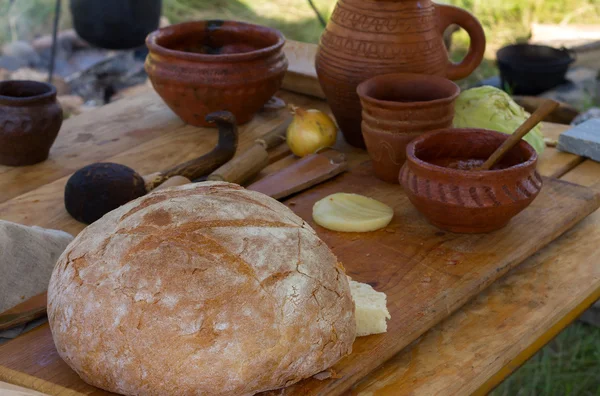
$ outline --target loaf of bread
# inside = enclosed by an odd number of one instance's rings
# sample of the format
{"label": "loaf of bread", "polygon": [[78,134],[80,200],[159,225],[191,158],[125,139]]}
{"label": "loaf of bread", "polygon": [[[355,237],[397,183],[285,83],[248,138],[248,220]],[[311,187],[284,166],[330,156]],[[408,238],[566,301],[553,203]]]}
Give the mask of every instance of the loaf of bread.
{"label": "loaf of bread", "polygon": [[88,383],[113,392],[132,395],[248,395],[289,385],[327,369],[351,351],[356,329],[353,303],[345,271],[326,244],[321,241],[311,227],[282,204],[266,196],[229,183],[208,182],[158,191],[131,202],[111,212],[87,228],[70,244],[57,263],[48,290],[48,314],[53,337],[60,356]]}

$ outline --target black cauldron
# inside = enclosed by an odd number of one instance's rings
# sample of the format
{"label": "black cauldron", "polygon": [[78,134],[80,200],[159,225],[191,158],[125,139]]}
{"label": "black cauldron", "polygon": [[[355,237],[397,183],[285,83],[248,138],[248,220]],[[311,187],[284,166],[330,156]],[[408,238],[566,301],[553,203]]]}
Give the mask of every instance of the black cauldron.
{"label": "black cauldron", "polygon": [[512,95],[538,95],[566,82],[565,76],[569,67],[575,60],[574,55],[567,49],[558,49],[547,46],[526,44],[517,44],[504,47],[497,52],[497,61],[500,72],[502,87],[509,90]]}
{"label": "black cauldron", "polygon": [[79,36],[94,46],[107,49],[131,49],[144,45],[146,36],[158,28],[161,14],[162,0],[70,0],[70,7],[73,19],[74,28]]}

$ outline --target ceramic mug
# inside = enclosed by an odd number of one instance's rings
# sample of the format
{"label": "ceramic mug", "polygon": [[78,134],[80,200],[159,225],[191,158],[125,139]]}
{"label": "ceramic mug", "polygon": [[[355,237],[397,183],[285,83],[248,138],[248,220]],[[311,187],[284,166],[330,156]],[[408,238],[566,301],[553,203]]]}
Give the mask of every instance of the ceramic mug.
{"label": "ceramic mug", "polygon": [[403,73],[376,76],[359,84],[357,90],[362,106],[362,121],[361,128],[368,152],[372,160],[375,175],[382,180],[391,183],[397,183],[400,170],[406,159],[406,147],[415,138],[429,131],[451,127],[454,116],[454,103],[460,92],[459,86],[443,77]]}
{"label": "ceramic mug", "polygon": [[52,145],[59,132],[63,119],[62,109],[56,98],[57,92],[53,85],[42,82],[23,80],[8,80],[0,82],[0,164],[10,166],[24,166],[38,163],[47,159]]}

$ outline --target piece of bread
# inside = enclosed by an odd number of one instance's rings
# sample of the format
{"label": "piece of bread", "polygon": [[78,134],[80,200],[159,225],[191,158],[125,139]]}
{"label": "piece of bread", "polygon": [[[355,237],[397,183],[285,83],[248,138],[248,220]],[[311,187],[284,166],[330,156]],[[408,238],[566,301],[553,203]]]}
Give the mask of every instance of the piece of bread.
{"label": "piece of bread", "polygon": [[205,182],[153,192],[111,212],[85,229],[69,246],[57,263],[48,290],[48,314],[53,337],[60,356],[88,383],[113,392],[134,395],[248,395],[289,385],[326,369],[350,352],[355,336],[354,306],[344,269],[327,246],[305,222],[276,200],[233,184],[218,182]]}
{"label": "piece of bread", "polygon": [[379,292],[373,289],[370,285],[354,281],[349,278],[350,284],[350,288],[353,299],[355,303],[356,329],[356,337],[365,336],[374,334],[385,333],[387,329],[386,319],[392,319],[386,305],[386,301],[387,297],[385,293]]}

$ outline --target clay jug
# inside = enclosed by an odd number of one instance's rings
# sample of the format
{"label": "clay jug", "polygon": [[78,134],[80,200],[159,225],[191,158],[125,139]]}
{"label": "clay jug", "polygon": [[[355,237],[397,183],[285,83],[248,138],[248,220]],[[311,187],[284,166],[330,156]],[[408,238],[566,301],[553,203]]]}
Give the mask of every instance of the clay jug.
{"label": "clay jug", "polygon": [[[321,38],[316,60],[316,69],[321,86],[346,140],[355,147],[365,147],[361,131],[361,106],[356,90],[358,83],[377,75],[400,72],[438,75],[454,80],[465,78],[481,63],[485,49],[485,34],[478,20],[466,11],[452,6],[436,4],[429,0],[339,0]],[[450,62],[443,40],[443,33],[452,23],[461,26],[469,34],[471,42],[467,56],[460,64]]]}

